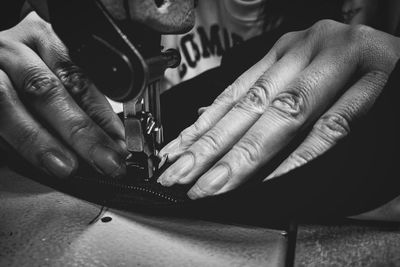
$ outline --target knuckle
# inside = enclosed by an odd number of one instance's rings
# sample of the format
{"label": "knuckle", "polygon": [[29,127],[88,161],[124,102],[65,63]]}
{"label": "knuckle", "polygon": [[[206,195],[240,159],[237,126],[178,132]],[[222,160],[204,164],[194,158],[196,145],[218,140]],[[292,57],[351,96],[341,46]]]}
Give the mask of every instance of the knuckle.
{"label": "knuckle", "polygon": [[286,50],[302,35],[302,32],[298,31],[294,31],[296,32],[289,32],[282,35],[277,41],[274,45],[271,51],[275,51],[276,55],[276,59],[280,59],[285,53]]}
{"label": "knuckle", "polygon": [[[364,60],[366,55],[373,55],[378,51],[374,51],[375,45],[374,46],[374,41],[376,41],[372,34],[373,29],[371,27],[364,25],[359,24],[361,25],[353,25],[348,27],[347,30],[346,40],[350,47],[352,47],[356,52],[357,50],[359,54]],[[380,41],[376,42],[375,43],[380,43],[378,42]]]}
{"label": "knuckle", "polygon": [[28,24],[31,28],[33,30],[36,32],[44,34],[48,34],[50,33],[52,34],[53,32],[51,24],[44,20],[35,12],[30,12],[24,19],[22,22],[22,24]]}
{"label": "knuckle", "polygon": [[286,119],[293,120],[298,120],[305,112],[305,104],[306,100],[302,90],[292,90],[281,93],[275,97],[271,104],[271,108],[275,110]]}
{"label": "knuckle", "polygon": [[194,123],[185,129],[179,134],[179,138],[181,142],[181,144],[189,144],[195,141],[210,127],[211,123],[208,117],[204,116],[204,114],[198,118]]}
{"label": "knuckle", "polygon": [[191,129],[189,129],[193,126],[191,126],[187,128],[182,131],[179,135],[180,143],[185,143],[190,141],[191,140],[192,140],[193,135]]}
{"label": "knuckle", "polygon": [[182,144],[184,144],[192,142],[196,139],[199,134],[198,133],[198,127],[196,123],[195,123],[190,126],[182,131],[179,135],[179,139],[180,139]]}
{"label": "knuckle", "polygon": [[7,36],[6,32],[0,32],[0,51],[7,49],[11,47],[12,47],[12,42],[8,36]]}
{"label": "knuckle", "polygon": [[292,32],[294,31],[286,33],[283,35],[282,35],[280,39],[283,40],[290,40],[297,35],[297,32]]}
{"label": "knuckle", "polygon": [[260,78],[249,90],[245,96],[238,103],[235,108],[239,108],[243,110],[248,111],[252,113],[260,114],[260,115],[264,113],[268,105],[269,93],[272,83],[269,79],[264,78]]}
{"label": "knuckle", "polygon": [[214,100],[214,104],[221,105],[229,105],[235,101],[236,95],[235,90],[235,86],[233,85],[229,85],[228,88],[225,89],[222,94],[221,94]]}
{"label": "knuckle", "polygon": [[290,159],[294,166],[297,167],[301,166],[309,162],[315,158],[316,156],[316,152],[311,149],[305,149],[300,151],[294,152],[291,156],[290,154]]}
{"label": "knuckle", "polygon": [[10,53],[14,53],[16,49],[16,48],[20,47],[21,43],[20,45],[17,40],[15,40],[14,34],[12,30],[14,28],[11,28],[11,29],[0,32],[0,58],[6,52]]}
{"label": "knuckle", "polygon": [[[113,117],[112,110],[111,110],[106,106],[98,104],[93,104],[93,105],[85,107],[86,114],[90,116],[88,117],[95,118],[97,124],[101,126],[105,126],[108,125],[114,122],[110,121]],[[114,137],[114,132],[109,132],[108,134],[113,137]]]}
{"label": "knuckle", "polygon": [[90,119],[84,118],[79,118],[72,120],[71,121],[69,125],[69,136],[71,140],[75,140],[79,138],[81,135],[82,134],[86,132],[90,132],[93,128],[94,126]]}
{"label": "knuckle", "polygon": [[59,49],[60,44],[62,43],[54,31],[52,25],[48,22],[44,20],[35,12],[31,12],[15,27],[16,33],[20,36],[19,40],[31,47],[38,49],[38,47],[43,46],[48,50],[55,50],[59,53],[64,52]]}
{"label": "knuckle", "polygon": [[339,23],[333,20],[329,19],[324,19],[317,21],[310,29],[309,34],[322,34],[329,31],[329,29],[333,29],[331,28],[336,27],[340,24]]}
{"label": "knuckle", "polygon": [[286,43],[291,41],[296,35],[296,33],[294,32],[288,32],[284,34],[278,39],[278,41],[276,43],[277,45]]}
{"label": "knuckle", "polygon": [[36,68],[31,68],[27,70],[25,75],[22,76],[25,77],[23,83],[23,87],[22,89],[24,94],[30,97],[39,98],[45,101],[50,101],[59,95],[62,85],[60,81],[53,75],[44,72]]}
{"label": "knuckle", "polygon": [[262,156],[262,146],[257,142],[257,138],[253,137],[249,136],[251,137],[245,137],[236,145],[234,149],[236,150],[247,163],[252,164],[256,163],[261,160]]}
{"label": "knuckle", "polygon": [[296,93],[304,98],[302,99],[304,100],[308,99],[307,98],[312,92],[314,88],[318,87],[319,82],[322,77],[326,76],[326,72],[320,69],[318,70],[314,70],[309,73],[310,74],[305,77],[301,77],[295,81],[295,82],[289,90],[290,91],[298,92]]}
{"label": "knuckle", "polygon": [[243,91],[247,89],[245,80],[240,76],[230,85],[214,100],[214,104],[226,106],[232,106],[238,99]]}
{"label": "knuckle", "polygon": [[305,50],[303,44],[304,46],[304,42],[299,46],[295,46],[289,49],[288,48],[287,54],[288,52],[287,56],[294,62],[307,62],[308,65],[312,59],[311,58],[310,53]]}
{"label": "knuckle", "polygon": [[291,31],[293,32],[288,32],[284,34],[280,37],[276,43],[278,46],[282,44],[283,45],[294,42],[295,41],[299,38],[303,36],[304,35],[304,31]]}
{"label": "knuckle", "polygon": [[208,117],[203,115],[204,116],[200,116],[192,125],[189,129],[194,136],[198,136],[202,133],[203,133],[205,129],[209,129],[208,128],[211,124],[211,123]]}
{"label": "knuckle", "polygon": [[398,57],[398,49],[393,46],[387,35],[374,29],[374,28],[364,25],[356,25],[348,27],[346,40],[352,50],[358,52],[354,55],[358,58],[358,63],[365,71],[369,71],[377,69],[389,73],[394,67],[396,60],[392,60]]}
{"label": "knuckle", "polygon": [[72,96],[77,97],[86,94],[90,87],[91,83],[86,75],[82,71],[80,68],[68,60],[58,63],[57,66],[58,72],[57,70],[57,75],[64,86],[70,92]]}
{"label": "knuckle", "polygon": [[325,141],[330,144],[336,143],[339,140],[346,136],[350,133],[350,127],[349,120],[346,116],[338,114],[326,114],[314,125],[314,129],[319,137]]}
{"label": "knuckle", "polygon": [[221,148],[223,141],[221,137],[222,136],[217,129],[212,129],[214,130],[211,130],[202,136],[199,141],[200,147],[206,148],[205,150],[212,152],[216,152],[217,151]]}
{"label": "knuckle", "polygon": [[39,17],[35,20],[34,28],[38,30],[38,32],[44,35],[45,36],[54,35],[54,31],[53,30],[51,24],[45,21]]}
{"label": "knuckle", "polygon": [[187,129],[186,135],[187,134],[194,136],[198,136],[202,129],[202,123],[200,122],[204,121],[202,119],[198,119],[194,124],[193,122],[193,125]]}
{"label": "knuckle", "polygon": [[244,90],[247,89],[247,84],[246,80],[243,76],[239,76],[230,86],[229,85],[227,91],[229,91],[229,92],[233,98],[237,97],[239,94],[239,92]]}
{"label": "knuckle", "polygon": [[348,35],[351,41],[355,43],[359,43],[369,39],[369,34],[374,30],[370,27],[362,24],[357,24],[359,25],[353,25],[348,28]]}

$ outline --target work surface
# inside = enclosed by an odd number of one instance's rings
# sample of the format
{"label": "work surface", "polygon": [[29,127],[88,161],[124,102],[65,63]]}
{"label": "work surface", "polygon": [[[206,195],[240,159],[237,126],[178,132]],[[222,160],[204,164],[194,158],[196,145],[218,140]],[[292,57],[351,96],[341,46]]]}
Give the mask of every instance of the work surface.
{"label": "work surface", "polygon": [[295,265],[302,266],[344,265],[367,266],[385,265],[400,266],[400,227],[393,225],[375,225],[355,223],[345,223],[329,225],[315,224],[300,224],[298,228],[297,241],[291,239],[291,235],[280,229],[270,229],[258,226],[234,225],[192,219],[160,217],[109,209],[67,195],[17,174],[7,168],[1,167],[0,175],[0,266],[232,266],[280,266],[291,265],[291,249],[295,243]]}

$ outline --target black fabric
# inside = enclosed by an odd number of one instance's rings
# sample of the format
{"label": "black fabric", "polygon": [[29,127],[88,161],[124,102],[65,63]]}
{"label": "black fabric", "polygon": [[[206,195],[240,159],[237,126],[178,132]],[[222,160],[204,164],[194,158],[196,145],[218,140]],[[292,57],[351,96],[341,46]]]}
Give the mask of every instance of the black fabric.
{"label": "black fabric", "polygon": [[182,83],[163,93],[161,97],[162,113],[162,118],[165,129],[165,136],[167,141],[171,140],[177,136],[179,132],[194,122],[198,116],[198,108],[210,105],[216,97],[240,75],[265,56],[279,38],[284,34],[288,32],[302,30],[309,27],[318,20],[313,20],[304,20],[301,24],[291,23],[286,23],[276,29],[262,35],[253,38],[241,44],[226,50],[222,58],[221,66],[208,71],[192,79]]}
{"label": "black fabric", "polygon": [[215,68],[204,73],[186,82],[182,83],[167,91],[161,95],[162,122],[164,130],[164,135],[166,143],[177,137],[181,130],[192,124],[198,116],[198,110],[200,107],[209,106],[220,93],[229,83],[221,74],[221,68]]}
{"label": "black fabric", "polygon": [[[255,182],[227,194],[189,203],[189,208],[185,209],[186,214],[202,214],[207,217],[220,216],[234,220],[245,220],[261,222],[277,218],[308,217],[329,218],[355,215],[378,207],[399,195],[400,191],[400,181],[397,167],[399,144],[399,127],[396,127],[398,111],[396,107],[399,98],[400,74],[400,63],[398,63],[382,93],[369,113],[352,126],[352,133],[340,143],[323,155],[302,167],[276,179],[265,182]],[[258,181],[269,173],[262,170],[254,180]]]}
{"label": "black fabric", "polygon": [[[329,218],[353,215],[370,210],[379,206],[399,195],[400,187],[396,166],[399,145],[398,141],[399,131],[395,126],[397,109],[396,104],[400,82],[400,64],[397,64],[383,92],[370,112],[352,126],[352,133],[340,143],[323,155],[302,167],[276,179],[265,182],[261,182],[279,162],[289,154],[292,148],[302,141],[302,137],[296,140],[271,163],[253,177],[252,182],[232,192],[218,196],[195,201],[188,200],[184,194],[189,187],[157,188],[155,179],[148,183],[139,183],[138,186],[175,197],[178,201],[166,201],[158,198],[151,194],[138,195],[134,193],[124,192],[122,199],[118,193],[108,199],[107,205],[128,209],[140,209],[180,216],[192,216],[204,218],[220,219],[237,222],[262,224],[274,221],[286,221],[295,217],[309,217]],[[164,100],[164,108],[168,107],[172,109],[162,111],[166,121],[168,136],[172,137],[183,128],[182,124],[194,122],[197,107],[209,104],[217,93],[213,90],[210,95],[201,95],[206,90],[212,90],[211,84],[220,91],[222,87],[217,87],[230,83],[228,79],[221,74],[221,69],[215,69],[193,80],[178,86],[175,98],[171,91]],[[170,125],[175,125],[178,129],[172,129]]]}
{"label": "black fabric", "polygon": [[[396,104],[400,82],[400,65],[397,64],[382,94],[369,114],[359,121],[352,128],[352,134],[342,142],[327,153],[309,164],[278,179],[259,184],[260,180],[264,178],[283,159],[288,155],[292,148],[302,141],[303,136],[299,137],[254,179],[254,183],[225,196],[204,200],[205,206],[210,205],[214,209],[207,209],[209,214],[223,211],[228,214],[231,206],[235,208],[231,212],[232,217],[240,210],[247,214],[247,219],[264,211],[271,215],[282,216],[311,216],[324,217],[353,215],[370,210],[379,206],[400,194],[400,183],[397,172],[396,165],[398,146],[398,131],[395,126],[397,109]],[[214,69],[190,81],[184,83],[163,96],[163,115],[166,126],[168,139],[174,138],[181,130],[195,121],[197,117],[197,108],[209,105],[215,97],[239,75],[260,59],[269,49],[282,32],[276,31],[270,34],[258,37],[226,53],[220,68]],[[247,205],[260,212],[255,212]]]}
{"label": "black fabric", "polygon": [[[400,84],[400,65],[398,64],[392,74],[386,87],[373,108],[365,117],[354,125],[352,132],[346,139],[325,154],[306,165],[281,177],[265,182],[260,182],[290,151],[290,147],[264,169],[248,184],[232,192],[214,197],[197,201],[189,201],[185,195],[188,187],[163,188],[152,179],[149,183],[142,181],[140,177],[130,177],[133,179],[110,181],[87,168],[83,168],[75,179],[60,182],[51,177],[43,177],[43,174],[33,172],[31,167],[24,165],[22,160],[17,160],[7,157],[18,171],[41,182],[52,186],[67,193],[76,195],[84,199],[117,208],[139,210],[181,216],[192,216],[204,218],[216,218],[229,221],[262,224],[277,220],[285,220],[295,217],[338,217],[356,214],[377,207],[399,195],[400,189],[396,165],[399,133],[395,126],[397,111],[398,88]],[[224,56],[221,67],[209,71],[196,78],[181,84],[162,95],[162,115],[167,140],[174,139],[181,130],[196,120],[198,107],[210,105],[217,95],[223,90],[239,75],[259,60],[284,32],[297,29],[293,27],[277,30],[251,40],[227,52]],[[292,145],[302,141],[299,137]]]}

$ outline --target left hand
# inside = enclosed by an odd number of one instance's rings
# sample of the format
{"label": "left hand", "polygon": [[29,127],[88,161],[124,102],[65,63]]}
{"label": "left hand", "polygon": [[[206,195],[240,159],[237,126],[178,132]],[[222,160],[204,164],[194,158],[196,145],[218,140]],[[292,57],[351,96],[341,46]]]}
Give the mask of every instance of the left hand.
{"label": "left hand", "polygon": [[306,138],[278,168],[265,179],[276,177],[304,164],[324,153],[350,132],[352,123],[369,111],[384,87],[391,72],[400,56],[400,39],[365,26],[351,26],[328,20],[324,20],[317,23],[307,30],[285,34],[274,46],[264,58],[243,74],[216,99],[212,105],[205,110],[195,123],[186,129],[160,152],[161,157],[168,157],[168,161],[176,161],[159,177],[159,182],[166,186],[195,183],[188,193],[191,200],[222,193],[234,189],[251,178],[254,173],[269,162],[296,136],[304,133],[304,129],[311,129]]}

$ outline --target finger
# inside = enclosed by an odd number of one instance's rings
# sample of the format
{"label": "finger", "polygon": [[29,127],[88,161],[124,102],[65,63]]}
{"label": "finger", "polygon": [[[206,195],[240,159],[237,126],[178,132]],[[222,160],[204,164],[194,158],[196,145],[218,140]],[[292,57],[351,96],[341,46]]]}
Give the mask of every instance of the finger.
{"label": "finger", "polygon": [[387,81],[387,74],[380,72],[370,72],[366,74],[349,89],[315,124],[312,130],[302,144],[285,160],[265,179],[270,179],[284,174],[309,162],[327,151],[339,142],[350,133],[351,125],[362,116],[366,114],[370,109]]}
{"label": "finger", "polygon": [[179,136],[164,147],[160,152],[160,157],[164,157],[167,153],[169,161],[175,161],[183,152],[222,118],[243,96],[247,92],[248,88],[252,86],[263,73],[278,60],[290,44],[301,37],[294,33],[290,33],[283,36],[272,48],[267,54],[266,56],[244,73],[231,85],[220,94],[212,104],[204,112],[197,120],[194,124],[185,129]]}
{"label": "finger", "polygon": [[198,114],[199,116],[203,114],[204,112],[208,107],[202,107],[198,109]]}
{"label": "finger", "polygon": [[87,115],[76,103],[66,90],[58,78],[54,75],[37,55],[30,48],[18,43],[4,49],[0,56],[0,65],[5,71],[14,83],[20,95],[35,111],[44,121],[62,137],[65,142],[73,148],[80,156],[105,175],[112,176],[118,176],[125,173],[125,169],[124,160],[125,156],[118,145],[97,125],[90,119]]}
{"label": "finger", "polygon": [[112,108],[111,105],[105,97],[82,72],[81,69],[68,60],[63,63],[60,59],[51,68],[61,81],[67,90],[79,105],[89,116],[97,124],[114,140],[120,145],[123,150],[126,150],[125,136],[124,127],[122,122]]}
{"label": "finger", "polygon": [[220,95],[216,99],[208,109],[198,118],[196,122],[181,132],[179,136],[168,144],[160,151],[159,156],[164,157],[167,153],[169,161],[174,161],[178,158],[180,154],[198,139],[202,135],[207,131],[216,123],[230,110],[246,91],[269,66],[275,61],[276,55],[272,51],[270,56],[263,60],[264,65],[260,63],[255,65],[242,75]]}
{"label": "finger", "polygon": [[265,111],[269,103],[271,96],[275,95],[293,80],[297,74],[305,68],[308,63],[307,59],[309,55],[303,51],[288,54],[278,61],[265,72],[261,76],[250,88],[244,96],[215,126],[196,141],[169,169],[160,176],[159,180],[164,186],[169,186],[175,183],[191,183],[234,145],[245,133],[261,116]]}
{"label": "finger", "polygon": [[124,128],[122,122],[115,113],[104,95],[100,93],[94,85],[82,71],[82,70],[71,62],[66,47],[56,35],[53,30],[50,24],[42,20],[35,12],[31,12],[23,22],[12,33],[12,37],[16,40],[22,42],[38,53],[49,68],[56,74],[70,94],[84,111],[99,125],[115,140],[125,149],[126,148],[124,134]]}
{"label": "finger", "polygon": [[19,99],[7,75],[0,69],[0,136],[31,164],[46,172],[50,175],[62,178],[66,178],[72,175],[77,168],[78,164],[77,160],[73,154],[63,145],[52,136],[38,123],[32,117],[25,108]]}
{"label": "finger", "polygon": [[301,129],[314,120],[333,102],[336,95],[355,70],[355,64],[343,64],[347,60],[343,58],[335,58],[320,54],[290,85],[273,97],[266,111],[263,115],[228,153],[220,160],[205,174],[198,180],[188,193],[189,197],[193,199],[223,192],[230,190],[245,182],[253,173],[270,160],[296,136]]}

